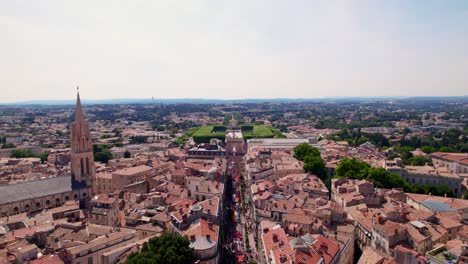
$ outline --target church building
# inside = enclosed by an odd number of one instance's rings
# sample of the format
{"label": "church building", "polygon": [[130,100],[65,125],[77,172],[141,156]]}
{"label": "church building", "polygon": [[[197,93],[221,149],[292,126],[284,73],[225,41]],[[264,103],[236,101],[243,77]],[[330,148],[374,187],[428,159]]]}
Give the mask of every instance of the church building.
{"label": "church building", "polygon": [[27,212],[39,211],[48,208],[60,206],[66,201],[71,200],[77,200],[84,204],[91,199],[91,195],[92,185],[95,178],[95,168],[91,137],[88,124],[85,119],[82,107],[79,93],[78,92],[74,120],[71,126],[71,144],[70,165],[71,175],[58,176],[46,179],[8,185],[0,186],[0,217],[12,215]]}

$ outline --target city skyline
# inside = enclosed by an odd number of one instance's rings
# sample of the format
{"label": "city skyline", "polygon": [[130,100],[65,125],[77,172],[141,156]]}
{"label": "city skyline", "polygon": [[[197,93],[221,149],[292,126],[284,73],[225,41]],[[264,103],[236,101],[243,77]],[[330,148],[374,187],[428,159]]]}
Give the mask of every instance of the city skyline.
{"label": "city skyline", "polygon": [[0,66],[1,75],[2,102],[14,102],[34,100],[61,100],[73,97],[76,85],[82,86],[87,99],[158,98],[205,98],[209,99],[284,98],[431,96],[466,96],[468,64],[468,3],[460,1],[440,2],[435,1],[423,2],[328,1],[287,3],[278,1],[258,2],[190,2],[119,4],[100,2],[65,3],[46,1],[39,3],[4,2],[0,11],[1,55],[4,63]]}

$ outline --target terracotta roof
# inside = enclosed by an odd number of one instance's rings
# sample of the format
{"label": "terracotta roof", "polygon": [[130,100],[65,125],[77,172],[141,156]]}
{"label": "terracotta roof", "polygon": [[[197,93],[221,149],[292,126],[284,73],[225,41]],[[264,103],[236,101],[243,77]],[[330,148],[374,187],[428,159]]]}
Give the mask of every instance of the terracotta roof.
{"label": "terracotta roof", "polygon": [[64,264],[64,263],[60,258],[58,255],[45,255],[37,259],[31,261],[31,264]]}
{"label": "terracotta roof", "polygon": [[285,223],[286,222],[297,223],[307,225],[312,225],[312,224],[314,220],[312,217],[304,215],[286,214],[284,218]]}
{"label": "terracotta roof", "polygon": [[425,236],[419,232],[417,228],[410,224],[407,224],[407,230],[409,235],[412,239],[414,241],[418,243],[419,243],[429,238],[428,236]]}
{"label": "terracotta roof", "polygon": [[394,258],[390,256],[376,250],[370,247],[366,247],[363,252],[358,262],[358,264],[384,264],[395,263],[395,262]]}
{"label": "terracotta roof", "polygon": [[438,152],[433,152],[435,153],[431,153],[431,157],[435,158],[439,158],[449,160],[451,161],[460,163],[464,165],[468,165],[468,153],[456,153]]}
{"label": "terracotta roof", "polygon": [[269,257],[272,252],[275,259],[275,263],[285,263],[280,261],[280,259],[283,256],[289,260],[289,262],[292,262],[292,258],[293,252],[292,248],[283,229],[278,225],[268,229],[261,235],[264,247],[265,254]]}
{"label": "terracotta roof", "polygon": [[460,223],[460,222],[453,219],[442,216],[439,214],[440,215],[436,215],[436,217],[438,220],[440,225],[446,229],[450,229],[460,227],[464,225]]}
{"label": "terracotta roof", "polygon": [[403,225],[399,223],[394,222],[390,220],[388,220],[381,224],[377,222],[374,222],[373,228],[377,228],[385,233],[387,236],[392,237],[395,233],[396,232],[400,232],[406,229],[406,226]]}
{"label": "terracotta roof", "polygon": [[312,243],[312,245],[315,251],[323,257],[324,257],[325,263],[325,264],[329,264],[335,258],[338,253],[340,249],[338,242],[335,241],[322,235],[319,235],[315,234],[311,236],[316,240]]}
{"label": "terracotta roof", "polygon": [[191,225],[182,235],[186,235],[189,239],[192,247],[196,249],[204,249],[200,247],[211,247],[213,243],[217,245],[218,238],[219,226],[216,224],[203,219],[199,219],[201,220]]}
{"label": "terracotta roof", "polygon": [[112,173],[125,176],[131,176],[135,174],[140,173],[146,172],[148,173],[152,171],[153,169],[154,168],[144,165],[140,165],[140,166],[124,168],[125,169],[118,170]]}

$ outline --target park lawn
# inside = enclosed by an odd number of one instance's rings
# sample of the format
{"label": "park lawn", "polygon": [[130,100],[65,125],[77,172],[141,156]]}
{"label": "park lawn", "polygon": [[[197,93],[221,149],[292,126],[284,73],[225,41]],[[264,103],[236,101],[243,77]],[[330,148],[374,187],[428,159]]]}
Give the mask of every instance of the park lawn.
{"label": "park lawn", "polygon": [[207,126],[203,126],[197,129],[193,135],[193,139],[197,144],[204,143],[209,143],[210,139],[216,138],[220,139],[224,141],[225,139],[225,132],[213,132],[213,127],[215,126],[209,125]]}
{"label": "park lawn", "polygon": [[[278,130],[272,127],[267,126],[263,125],[245,125],[248,127],[253,127],[253,130],[246,130],[242,131],[244,140],[255,138],[284,138],[285,136]],[[224,141],[225,139],[225,132],[223,131],[224,127],[220,126],[217,126],[219,132],[215,132],[212,130],[216,127],[212,125],[206,125],[208,126],[203,126],[197,129],[193,134],[193,138],[194,142],[198,144],[203,143],[209,143],[210,139],[216,138],[220,139]]]}
{"label": "park lawn", "polygon": [[274,138],[275,136],[275,132],[274,128],[263,125],[253,125],[253,131],[245,131],[243,132],[243,136],[244,140],[250,139],[253,138]]}

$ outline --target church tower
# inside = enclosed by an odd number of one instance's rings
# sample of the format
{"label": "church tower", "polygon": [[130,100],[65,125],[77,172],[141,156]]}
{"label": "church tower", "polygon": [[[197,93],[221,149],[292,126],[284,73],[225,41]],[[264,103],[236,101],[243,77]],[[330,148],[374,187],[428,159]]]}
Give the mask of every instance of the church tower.
{"label": "church tower", "polygon": [[89,129],[88,123],[86,122],[81,104],[79,92],[78,91],[76,104],[75,117],[71,127],[71,153],[70,155],[72,183],[80,185],[84,185],[88,187],[92,187],[93,180],[95,179],[95,168],[92,144],[92,140]]}

